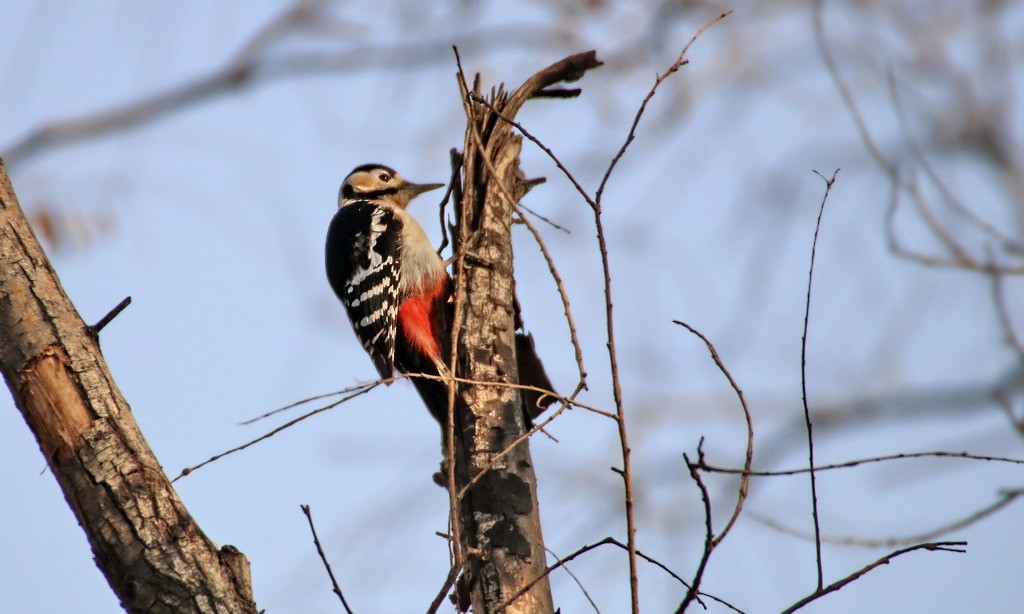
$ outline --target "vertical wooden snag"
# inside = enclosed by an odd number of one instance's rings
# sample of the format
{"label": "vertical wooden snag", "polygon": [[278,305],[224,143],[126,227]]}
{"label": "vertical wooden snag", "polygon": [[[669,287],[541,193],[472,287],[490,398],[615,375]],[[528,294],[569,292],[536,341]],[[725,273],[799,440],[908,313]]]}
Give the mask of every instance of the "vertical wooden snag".
{"label": "vertical wooden snag", "polygon": [[522,139],[505,120],[512,120],[523,103],[534,97],[573,97],[579,90],[546,89],[555,84],[579,79],[586,70],[600,65],[593,51],[568,57],[534,75],[511,96],[500,89],[489,98],[489,105],[481,102],[478,84],[471,93],[466,90],[468,123],[463,160],[463,190],[456,197],[455,267],[457,377],[477,382],[459,385],[455,414],[455,469],[457,492],[462,492],[471,480],[476,480],[458,503],[460,559],[466,563],[462,585],[469,588],[474,613],[483,614],[498,612],[550,613],[554,611],[549,582],[545,576],[511,603],[504,602],[545,573],[546,557],[538,509],[536,481],[527,439],[499,458],[526,430],[522,395],[518,389],[495,384],[519,384],[515,347],[515,289],[510,225],[517,205],[530,187],[518,165]]}

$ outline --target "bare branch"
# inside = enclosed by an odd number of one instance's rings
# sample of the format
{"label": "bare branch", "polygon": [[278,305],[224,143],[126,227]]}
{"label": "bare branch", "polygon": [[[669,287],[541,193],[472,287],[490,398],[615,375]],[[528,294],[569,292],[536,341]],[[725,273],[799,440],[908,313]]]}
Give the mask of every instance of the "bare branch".
{"label": "bare branch", "polygon": [[813,22],[815,39],[821,56],[841,98],[849,113],[866,148],[871,156],[887,174],[894,179],[893,184],[897,183],[898,172],[895,165],[889,161],[875,142],[850,90],[841,76],[824,31],[823,14],[823,0],[814,0],[814,18]]}
{"label": "bare branch", "polygon": [[813,171],[826,182],[826,188],[820,206],[813,238],[809,269],[801,347],[801,381],[802,399],[808,446],[808,459],[812,504],[812,515],[814,526],[817,573],[817,587],[821,591],[823,583],[823,572],[820,533],[820,521],[818,513],[818,507],[814,460],[813,425],[811,420],[807,394],[806,362],[807,344],[813,275],[817,243],[823,214],[829,193],[836,179],[837,169],[829,180],[816,171]]}
{"label": "bare branch", "polygon": [[501,611],[516,600],[538,582],[549,576],[551,572],[561,567],[581,555],[600,546],[617,542],[613,538],[607,537],[602,540],[593,544],[583,546],[574,552],[567,556],[558,560],[555,564],[547,567],[543,573],[520,587],[518,591],[514,593],[496,607],[496,611]]}
{"label": "bare branch", "polygon": [[[886,231],[891,251],[898,256],[925,266],[964,269],[985,272],[997,271],[1008,274],[1024,274],[1024,265],[999,265],[979,261],[954,239],[933,214],[915,179],[903,180],[898,164],[886,156],[875,141],[849,87],[841,75],[824,31],[822,0],[816,0],[814,4],[814,35],[821,57],[869,155],[889,178],[892,185],[892,199],[886,218]],[[917,212],[934,237],[951,255],[947,257],[930,255],[905,247],[895,231],[895,216],[900,200],[899,196],[902,189],[907,191]],[[954,197],[909,136],[904,115],[890,77],[891,94],[901,128],[912,154],[951,208],[984,232],[1001,240],[1004,246],[1013,248],[1019,245],[972,213]]]}
{"label": "bare branch", "polygon": [[[1024,459],[979,455],[963,452],[929,451],[930,452],[901,453],[854,460],[838,463],[816,466],[813,471],[817,472],[855,467],[860,465],[897,460],[928,458],[939,458],[962,459],[989,462],[999,462],[1020,465],[1024,465]],[[739,475],[746,474],[753,476],[766,477],[789,476],[811,472],[810,467],[793,469],[769,471],[748,471],[738,468],[728,468],[705,464],[701,464],[700,469],[707,472]]]}
{"label": "bare branch", "polygon": [[655,82],[641,103],[636,113],[626,138],[619,150],[612,158],[595,194],[595,205],[599,210],[602,196],[607,183],[619,161],[635,138],[636,130],[649,102],[655,94],[661,83],[690,61],[685,57],[689,49],[701,35],[716,24],[730,15],[733,11],[729,10],[721,14],[701,27],[684,46],[677,59],[666,71],[657,77]]}
{"label": "bare branch", "polygon": [[131,304],[132,297],[128,296],[120,302],[109,312],[95,324],[90,327],[91,335],[96,336],[115,318],[125,309]]}
{"label": "bare branch", "polygon": [[[740,515],[748,493],[750,473],[752,467],[753,457],[754,433],[751,414],[743,393],[721,360],[714,346],[704,335],[694,328],[681,321],[674,320],[673,322],[685,328],[705,343],[715,363],[727,379],[739,399],[744,416],[747,430],[747,441],[744,468],[745,472],[741,478],[737,501],[733,513],[722,532],[712,541],[715,547],[722,542]],[[703,454],[701,453],[699,462],[703,463]]]}
{"label": "bare branch", "polygon": [[860,569],[852,574],[825,587],[819,589],[784,610],[782,614],[789,614],[805,606],[823,596],[839,590],[854,581],[881,565],[886,565],[892,560],[904,554],[920,550],[965,553],[967,544],[966,540],[965,541],[939,542],[921,544],[897,550]]}
{"label": "bare branch", "polygon": [[[901,101],[893,72],[890,70],[887,78],[891,100],[896,113],[903,140],[907,145],[914,159],[951,209],[985,234],[996,240],[1000,245],[1011,250],[1019,250],[1024,249],[1023,245],[981,218],[958,198],[954,194],[929,161],[920,146],[911,134],[906,112]],[[934,232],[949,249],[965,260],[972,260],[957,243],[940,228]],[[929,225],[939,225],[933,220],[929,220]]]}
{"label": "bare branch", "polygon": [[554,152],[522,125],[518,122],[507,117],[482,97],[475,95],[471,95],[474,102],[485,105],[503,121],[514,127],[526,138],[532,142],[548,156],[553,161],[569,182],[573,185],[577,192],[587,203],[591,208],[595,208],[596,204],[591,196],[582,186],[573,174],[562,162]]}
{"label": "bare branch", "polygon": [[317,535],[311,513],[311,509],[309,505],[299,505],[307,519],[313,538],[316,549],[329,576],[332,584],[332,590],[339,598],[347,614],[353,614],[345,598],[336,579]]}
{"label": "bare branch", "polygon": [[[161,120],[227,93],[286,79],[294,79],[325,74],[365,72],[390,68],[408,68],[442,62],[450,51],[450,41],[446,39],[391,45],[353,46],[334,52],[309,52],[285,54],[278,56],[255,53],[267,49],[268,41],[263,41],[253,47],[252,41],[243,44],[242,51],[222,67],[204,75],[139,100],[120,104],[99,112],[51,122],[36,129],[20,139],[0,149],[10,165],[16,166],[47,150],[136,128]],[[534,27],[519,32],[504,28],[486,29],[460,37],[460,45],[471,50],[547,42],[558,39],[558,31]]]}
{"label": "bare branch", "polygon": [[255,417],[240,422],[239,425],[249,425],[283,412],[290,410],[311,402],[335,396],[361,391],[366,387],[373,384],[375,382],[368,382],[353,385],[336,391],[310,396],[269,411]]}
{"label": "bare branch", "polygon": [[[1017,332],[1008,308],[1004,288],[1004,275],[995,269],[988,273],[992,285],[993,303],[999,324],[1003,331],[1004,338],[1008,346],[1014,350],[1020,360],[1024,360],[1024,344]],[[989,263],[994,259],[989,253]]]}
{"label": "bare branch", "polygon": [[382,384],[386,384],[401,378],[400,376],[381,380],[362,386],[355,392],[337,401],[316,409],[285,423],[261,436],[221,453],[215,455],[196,465],[184,468],[177,477],[171,481],[174,482],[209,464],[234,453],[244,450],[281,432],[302,421],[333,408],[353,398],[367,393]]}
{"label": "bare branch", "polygon": [[[541,431],[567,408],[576,405],[574,398],[583,388],[579,384],[573,395],[567,398],[558,398],[562,406],[550,414],[543,422],[537,424],[498,453],[474,476],[457,492],[456,499],[462,500],[470,488],[478,482],[520,444],[528,440],[534,434]],[[592,410],[614,419],[615,415],[595,409]],[[484,382],[475,382],[479,384],[488,384]]]}
{"label": "bare branch", "polygon": [[131,410],[112,378],[91,328],[85,324],[68,298],[22,211],[0,160],[0,298],[0,367],[14,400],[91,545],[96,564],[128,612],[174,611],[179,612],[255,612],[248,561],[235,547],[217,547],[205,535],[176,494],[135,421]]}
{"label": "bare branch", "polygon": [[579,373],[579,381],[583,388],[586,388],[587,373],[584,365],[582,347],[579,340],[567,293],[560,275],[552,257],[544,241],[539,232],[524,215],[520,215],[520,219],[534,238],[548,266],[549,271],[556,284],[556,288],[563,305],[564,314],[569,330],[570,338],[575,354],[575,358]]}
{"label": "bare branch", "polygon": [[434,600],[431,603],[426,614],[435,614],[439,609],[448,593],[454,585],[459,573],[462,569],[463,565],[456,565],[451,567],[442,586]]}
{"label": "bare branch", "polygon": [[[599,609],[582,583],[576,575],[571,570],[568,565],[563,565],[562,567],[565,571],[572,579],[579,588],[581,592],[596,613],[600,614]],[[549,548],[544,549],[559,562],[563,560],[553,551]]]}
{"label": "bare branch", "polygon": [[635,132],[648,103],[664,80],[688,62],[685,56],[690,47],[703,32],[730,14],[723,13],[700,29],[684,47],[675,63],[663,74],[658,77],[641,103],[624,142],[611,161],[590,204],[594,215],[594,222],[603,274],[605,306],[606,336],[613,395],[616,409],[621,455],[623,464],[621,474],[623,478],[625,514],[629,555],[631,602],[633,614],[639,614],[639,591],[636,556],[636,528],[630,454],[615,339],[611,277],[607,243],[602,218],[602,198],[606,184],[619,161],[635,137]]}
{"label": "bare branch", "polygon": [[[891,548],[905,546],[934,540],[950,533],[973,525],[988,517],[1012,503],[1024,494],[1024,490],[1016,489],[1001,492],[995,501],[963,517],[924,532],[908,536],[884,538],[844,537],[834,537],[822,536],[822,542],[834,545],[863,547],[868,548]],[[811,541],[813,536],[788,527],[766,516],[751,512],[750,517],[765,525],[783,533]]]}
{"label": "bare branch", "polygon": [[[705,521],[705,536],[702,556],[699,562],[692,581],[683,600],[677,609],[675,614],[682,614],[694,599],[699,600],[698,591],[706,568],[712,552],[716,546],[712,521],[712,510],[710,496],[698,470],[699,463],[692,463],[685,453],[684,458],[691,478],[699,489],[703,506]],[[703,437],[698,445],[698,460],[703,459]]]}
{"label": "bare branch", "polygon": [[[550,573],[583,554],[604,545],[613,545],[628,553],[628,546],[611,537],[607,537],[595,543],[583,546],[566,557],[558,559],[558,562],[548,567],[545,571],[544,576],[550,575]],[[690,588],[689,584],[664,564],[640,551],[637,551],[637,556],[661,569],[685,587]],[[704,592],[699,592],[700,596],[708,598],[736,612],[742,614],[742,610],[720,598]],[[525,589],[540,580],[539,576],[526,585]],[[514,596],[503,605],[513,602]]]}

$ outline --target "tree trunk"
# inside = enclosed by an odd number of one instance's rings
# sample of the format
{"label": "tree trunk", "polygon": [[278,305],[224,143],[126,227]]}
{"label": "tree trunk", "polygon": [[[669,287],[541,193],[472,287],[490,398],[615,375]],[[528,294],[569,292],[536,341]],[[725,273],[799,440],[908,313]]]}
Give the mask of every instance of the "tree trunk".
{"label": "tree trunk", "polygon": [[230,545],[218,550],[196,524],[176,494],[133,419],[130,408],[115,385],[102,356],[94,329],[86,325],[70,302],[22,212],[3,165],[0,160],[0,368],[17,405],[36,440],[67,501],[87,535],[97,564],[128,612],[166,612],[238,613],[255,612],[247,558]]}
{"label": "tree trunk", "polygon": [[[518,384],[515,336],[515,290],[510,229],[515,207],[529,187],[518,164],[522,139],[483,102],[469,101],[462,195],[456,194],[455,263],[457,376],[478,383],[459,386],[454,447],[457,492],[476,479],[458,504],[460,558],[466,562],[463,587],[468,588],[474,613],[508,612],[550,613],[554,611],[549,582],[545,575],[546,557],[538,509],[536,481],[527,439],[502,455],[526,430],[521,391],[501,384]],[[553,84],[580,78],[585,70],[599,65],[593,52],[569,57],[536,74],[511,96],[499,91],[489,102],[505,118],[511,120],[525,101],[538,95],[566,97],[579,93],[574,90],[544,90]],[[522,588],[538,578],[542,578],[526,591]]]}

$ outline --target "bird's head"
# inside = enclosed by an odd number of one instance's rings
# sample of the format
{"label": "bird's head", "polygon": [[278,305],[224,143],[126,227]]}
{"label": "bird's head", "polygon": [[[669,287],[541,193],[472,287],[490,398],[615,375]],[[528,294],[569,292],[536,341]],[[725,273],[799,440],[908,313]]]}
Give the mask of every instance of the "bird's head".
{"label": "bird's head", "polygon": [[340,189],[338,203],[339,207],[359,202],[372,202],[392,205],[404,209],[412,198],[424,192],[442,187],[442,183],[420,184],[409,182],[391,168],[380,164],[366,164],[353,169],[345,179]]}

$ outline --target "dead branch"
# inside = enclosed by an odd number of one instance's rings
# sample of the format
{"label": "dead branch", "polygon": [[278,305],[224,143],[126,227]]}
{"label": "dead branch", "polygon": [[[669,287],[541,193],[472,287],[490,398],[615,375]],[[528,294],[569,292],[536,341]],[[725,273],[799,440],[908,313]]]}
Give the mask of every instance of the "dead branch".
{"label": "dead branch", "polygon": [[[592,198],[552,151],[514,120],[515,113],[488,103],[475,93],[470,93],[470,100],[492,112],[501,121],[516,128],[539,147],[552,159],[593,211],[604,278],[607,343],[618,429],[623,461],[623,468],[617,471],[624,479],[624,497],[630,570],[630,583],[632,610],[634,614],[639,613],[639,593],[637,573],[635,534],[636,530],[633,509],[632,477],[630,456],[619,375],[613,322],[610,266],[602,219],[602,197],[606,186],[616,166],[634,139],[638,125],[648,104],[664,81],[687,63],[686,54],[694,42],[707,30],[730,14],[726,12],[713,19],[696,32],[680,53],[676,61],[662,74],[658,76],[640,105],[623,144],[612,158],[595,194]],[[561,92],[567,95],[576,95],[579,91],[570,90]],[[578,361],[581,368],[581,382],[584,384],[582,362]]]}
{"label": "dead branch", "polygon": [[[813,469],[817,472],[855,467],[860,465],[897,460],[928,458],[945,458],[1007,463],[1019,465],[1024,465],[1024,459],[979,455],[962,452],[930,451],[931,452],[900,453],[817,466]],[[706,472],[757,476],[762,477],[798,475],[811,472],[809,467],[804,468],[768,471],[750,471],[739,468],[729,468],[710,465],[702,462],[700,466],[701,470]]]}
{"label": "dead branch", "polygon": [[[902,171],[898,162],[885,154],[874,138],[852,91],[841,74],[825,32],[823,1],[816,0],[813,7],[815,43],[845,108],[853,121],[862,142],[870,157],[888,177],[892,187],[892,199],[886,218],[886,233],[890,249],[897,256],[928,267],[961,269],[985,273],[1024,274],[1024,265],[1000,263],[975,256],[940,222],[915,178]],[[939,193],[942,200],[952,212],[982,233],[996,240],[1010,253],[1019,253],[1020,244],[978,216],[956,197],[932,166],[910,134],[904,109],[900,101],[892,74],[888,78],[890,94],[901,132],[913,159]],[[901,201],[900,194],[906,191],[915,210],[945,254],[930,254],[905,246],[895,228],[896,213]]]}
{"label": "dead branch", "polygon": [[636,552],[636,529],[630,453],[615,339],[611,277],[607,241],[602,220],[602,196],[615,168],[635,138],[636,130],[648,104],[664,81],[687,63],[686,54],[694,42],[708,29],[729,15],[727,11],[710,21],[693,35],[684,47],[676,60],[663,74],[659,75],[638,108],[624,142],[611,160],[591,202],[603,274],[605,307],[606,337],[613,394],[616,410],[620,447],[623,464],[620,473],[623,479],[625,514],[627,529],[627,544],[629,548],[631,602],[633,614],[640,614]]}
{"label": "dead branch", "polygon": [[[287,79],[296,79],[325,74],[353,73],[392,68],[405,68],[442,62],[450,52],[450,40],[431,40],[393,45],[349,45],[337,51],[317,52],[294,52],[275,55],[264,52],[272,45],[310,20],[309,15],[289,10],[255,35],[221,67],[147,97],[122,103],[100,111],[50,122],[33,130],[24,136],[0,149],[8,163],[13,167],[52,149],[143,127],[227,94]],[[547,43],[558,40],[559,32],[532,27],[523,31],[511,31],[505,27],[481,30],[459,37],[462,47],[478,53],[485,49]]]}
{"label": "dead branch", "polygon": [[309,505],[301,505],[300,507],[307,519],[317,552],[328,574],[332,584],[332,590],[338,597],[347,614],[353,614],[345,598],[331,567],[320,542],[317,534]]}
{"label": "dead branch", "polygon": [[[741,478],[737,501],[732,515],[724,528],[712,541],[715,547],[723,541],[741,514],[749,489],[749,481],[753,460],[754,433],[752,416],[743,393],[722,361],[714,345],[700,332],[686,323],[679,321],[673,322],[685,328],[705,343],[716,365],[727,379],[739,399],[744,416],[747,430],[747,440],[744,464],[744,473]],[[703,454],[699,454],[699,461],[703,466],[704,460]]]}
{"label": "dead branch", "polygon": [[218,549],[203,533],[176,494],[134,420],[132,412],[116,386],[101,353],[93,329],[85,324],[64,292],[57,277],[24,216],[3,165],[0,160],[0,368],[15,401],[89,541],[98,566],[128,612],[190,612],[215,613],[256,612],[247,559],[231,545]]}
{"label": "dead branch", "polygon": [[[698,592],[705,570],[715,547],[714,532],[712,521],[712,510],[709,492],[701,477],[700,473],[697,468],[699,463],[693,463],[685,453],[684,458],[691,478],[698,488],[703,506],[705,531],[705,536],[703,550],[699,563],[683,600],[676,610],[676,614],[682,614],[694,600],[699,600]],[[702,437],[697,448],[698,460],[703,458],[702,446],[704,442]]]}
{"label": "dead branch", "polygon": [[[302,421],[331,409],[351,399],[369,392],[382,384],[388,384],[404,376],[397,376],[358,386],[352,388],[353,392],[338,400],[308,412],[281,425],[245,443],[214,455],[202,462],[192,466],[184,468],[172,481],[176,481],[207,465],[237,452],[244,450],[281,432]],[[335,393],[327,395],[319,395],[290,405],[269,413],[275,413],[324,396],[331,396]]]}
{"label": "dead branch", "polygon": [[800,609],[821,597],[841,589],[879,566],[887,564],[894,559],[904,554],[918,550],[937,551],[964,553],[967,542],[963,541],[939,542],[921,544],[897,550],[885,556],[849,575],[825,587],[820,588],[791,606],[783,610],[783,614],[789,614]]}
{"label": "dead branch", "polygon": [[[529,451],[522,394],[515,387],[460,383],[453,404],[448,438],[449,473],[455,565],[466,565],[461,582],[469,589],[473,610],[480,613],[500,612],[498,605],[517,592],[527,578],[536,577],[545,570],[545,553],[536,496],[536,483]],[[529,187],[518,165],[520,139],[485,106],[473,102],[464,79],[459,79],[468,121],[463,160],[463,188],[454,200],[456,223],[454,243],[455,322],[453,328],[452,369],[459,378],[487,383],[518,383],[514,330],[515,283],[513,277],[511,227],[516,205]],[[510,96],[499,87],[489,103],[511,118],[528,99],[539,96],[569,96],[575,91],[552,89],[558,83],[577,80],[588,70],[600,65],[594,52],[573,55],[535,74]],[[547,577],[501,608],[509,612],[550,612],[554,610]],[[467,552],[481,553],[480,557],[467,557]],[[457,496],[472,481],[464,496]],[[472,92],[480,96],[478,82]],[[456,385],[454,378],[450,385],[454,394]],[[472,253],[472,265],[465,256]]]}
{"label": "dead branch", "polygon": [[813,423],[811,419],[807,393],[806,365],[807,361],[807,342],[815,258],[820,228],[825,206],[832,187],[836,179],[837,169],[829,180],[816,171],[813,171],[826,182],[825,190],[820,206],[813,237],[811,250],[801,344],[801,385],[803,410],[808,448],[808,462],[810,482],[813,521],[815,538],[815,546],[817,573],[817,587],[820,592],[823,585],[823,569],[820,530],[820,525],[814,459]]}
{"label": "dead branch", "polygon": [[[969,527],[994,514],[1024,495],[1024,491],[1016,489],[1001,491],[995,501],[962,517],[929,530],[911,535],[882,538],[822,536],[822,541],[833,545],[852,546],[867,548],[893,548],[911,545],[940,538],[952,532]],[[813,536],[801,532],[763,515],[751,513],[751,518],[777,531],[802,539],[813,540]]]}

